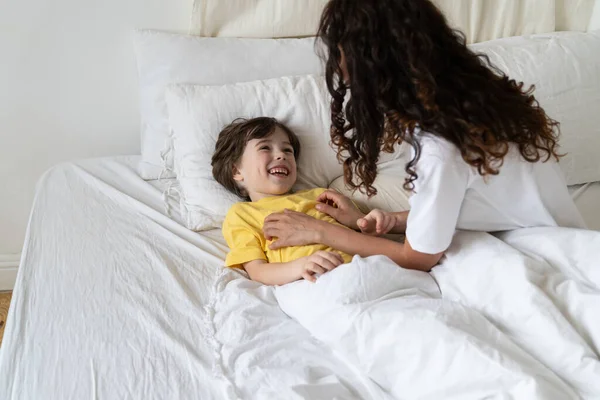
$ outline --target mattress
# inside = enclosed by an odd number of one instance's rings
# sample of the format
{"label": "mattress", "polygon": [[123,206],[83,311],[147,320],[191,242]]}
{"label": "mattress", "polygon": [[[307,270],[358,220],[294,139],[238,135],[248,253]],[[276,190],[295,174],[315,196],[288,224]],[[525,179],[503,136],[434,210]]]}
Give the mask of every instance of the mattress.
{"label": "mattress", "polygon": [[[365,373],[365,364],[358,363],[345,353],[318,340],[279,308],[273,289],[246,279],[240,272],[222,268],[227,248],[218,229],[198,234],[184,228],[172,198],[165,208],[165,189],[176,190],[171,180],[146,182],[136,174],[138,156],[87,160],[55,166],[39,180],[0,355],[0,399],[226,399],[241,398],[266,399],[384,399],[393,397]],[[560,354],[557,349],[568,349],[573,357],[581,357],[583,371],[560,366],[560,379],[540,366],[539,376],[550,376],[588,399],[600,394],[600,389],[585,376],[600,369],[597,353],[600,335],[582,335],[589,344],[556,343],[549,349],[518,341],[535,335],[518,336],[519,328],[501,325],[511,309],[487,309],[502,296],[488,289],[483,292],[494,297],[477,311],[499,326],[531,359]],[[454,276],[441,268],[432,275],[452,300],[475,309],[482,293],[460,286],[471,282],[480,289],[485,275],[475,277],[473,270],[466,269],[468,252],[451,252],[447,260],[459,263]],[[585,328],[589,317],[579,303],[578,289],[564,276],[560,285],[547,281],[543,290],[560,305],[560,299],[576,304],[578,314],[570,315],[568,307],[563,312],[577,321],[560,327],[562,333]],[[591,185],[571,189],[590,226],[598,227],[599,211],[597,207],[600,190]],[[413,355],[452,361],[454,353],[449,348],[414,346]],[[489,266],[494,283],[504,282],[511,287],[530,287],[501,275],[511,269]],[[416,383],[418,371],[408,370],[401,376],[404,381]],[[541,324],[534,331],[544,335],[550,329]],[[575,233],[568,237],[575,242],[586,234]],[[443,382],[432,374],[430,387]],[[539,297],[531,297],[531,305],[540,305]],[[463,388],[455,388],[453,394],[461,398]],[[599,297],[587,290],[588,300]],[[498,394],[505,389],[498,380]],[[553,314],[534,309],[534,314]],[[520,324],[529,320],[510,318]]]}

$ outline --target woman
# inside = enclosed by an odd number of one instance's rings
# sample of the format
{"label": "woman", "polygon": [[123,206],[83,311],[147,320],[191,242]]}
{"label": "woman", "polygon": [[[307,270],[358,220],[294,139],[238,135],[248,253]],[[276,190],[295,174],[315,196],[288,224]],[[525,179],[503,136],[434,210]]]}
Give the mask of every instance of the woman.
{"label": "woman", "polygon": [[[412,149],[412,159],[406,165],[405,189],[413,191],[410,213],[396,213],[387,217],[391,222],[384,231],[407,232],[404,244],[347,230],[292,212],[274,214],[265,219],[264,236],[278,238],[272,248],[319,243],[347,252],[367,256],[378,254],[386,255],[403,267],[428,271],[436,265],[449,246],[456,229],[483,231],[489,232],[536,226],[584,227],[582,219],[568,193],[565,182],[557,165],[559,124],[546,115],[533,96],[533,87],[526,88],[493,67],[485,56],[477,55],[466,47],[464,35],[450,28],[442,13],[428,0],[331,0],[326,6],[321,19],[318,36],[326,46],[326,81],[332,97],[332,140],[339,152],[348,155],[344,162],[344,173],[347,184],[370,195],[376,194],[373,184],[377,174],[376,163],[381,151],[391,151],[396,143],[406,142]],[[320,209],[349,227],[358,228],[357,221],[363,217],[347,198],[335,192],[328,192],[320,198]],[[344,98],[349,89],[350,99],[344,108]],[[335,203],[337,209],[325,203]]]}

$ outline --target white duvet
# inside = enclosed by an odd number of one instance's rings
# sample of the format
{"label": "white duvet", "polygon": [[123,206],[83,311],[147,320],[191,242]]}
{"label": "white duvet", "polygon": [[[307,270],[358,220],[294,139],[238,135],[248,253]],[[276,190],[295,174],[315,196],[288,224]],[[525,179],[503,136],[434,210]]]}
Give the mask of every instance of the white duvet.
{"label": "white duvet", "polygon": [[[472,399],[495,398],[520,399],[600,399],[600,232],[558,228],[537,228],[511,232],[495,237],[486,233],[459,232],[443,261],[431,274],[399,268],[386,257],[354,258],[352,262],[322,276],[314,283],[300,281],[275,288],[274,294],[282,310],[378,386],[386,397],[400,399]],[[256,348],[273,343],[267,334],[261,342],[264,329],[252,316],[264,311],[277,312],[268,289],[247,281],[228,277],[219,290],[215,320],[222,321],[220,338],[226,352],[248,357]],[[263,304],[255,304],[256,296],[249,296],[248,285],[271,299]],[[232,331],[236,337],[253,337],[252,345],[237,346],[240,341],[229,336]],[[277,319],[282,326],[290,322],[281,316]],[[233,362],[231,371],[240,366]]]}

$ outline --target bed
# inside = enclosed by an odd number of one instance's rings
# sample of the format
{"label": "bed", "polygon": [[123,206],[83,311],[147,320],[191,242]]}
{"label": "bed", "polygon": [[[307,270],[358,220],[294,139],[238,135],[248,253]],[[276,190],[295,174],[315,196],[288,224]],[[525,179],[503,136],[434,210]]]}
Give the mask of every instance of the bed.
{"label": "bed", "polygon": [[[329,345],[281,311],[275,289],[252,282],[241,272],[222,268],[227,249],[219,229],[203,230],[215,221],[194,232],[177,198],[169,195],[176,181],[160,169],[171,153],[161,151],[170,131],[164,128],[162,133],[142,132],[142,156],[101,158],[61,164],[47,171],[38,183],[0,355],[0,399],[265,399],[512,398],[600,398],[600,327],[598,323],[600,266],[589,251],[600,248],[598,231],[527,230],[503,236],[461,232],[443,262],[430,275],[446,301],[465,311],[463,319],[447,320],[437,327],[454,331],[453,341],[436,341],[436,332],[397,328],[410,343],[394,347],[393,336],[381,337],[402,320],[391,320],[378,331],[350,332],[365,337],[353,343],[368,358],[354,359],[346,348]],[[169,78],[214,85],[274,78],[263,64],[226,62],[205,51],[207,40],[138,31],[138,61],[142,90],[142,113],[166,119],[163,91]],[[600,183],[598,179],[597,147],[589,145],[599,124],[576,115],[600,101],[592,88],[587,98],[569,95],[580,93],[561,78],[568,64],[550,63],[542,75],[537,68],[546,52],[534,50],[505,64],[529,83],[541,75],[553,84],[542,87],[554,114],[564,120],[567,150],[583,155],[565,161],[571,194],[591,229],[600,231]],[[288,62],[270,63],[281,67],[280,76],[318,73],[310,39],[295,45],[295,59],[264,38],[261,58],[272,60],[275,54]],[[504,41],[490,55],[499,58],[524,44],[560,43],[542,36]],[[474,351],[494,349],[480,370],[466,371],[460,361],[468,348]],[[571,271],[560,268],[568,247],[588,260]],[[257,53],[251,39],[226,41],[236,57],[242,49],[248,57]],[[382,380],[373,379],[373,368],[383,365],[379,372],[395,381],[402,394],[389,391]],[[589,63],[582,62],[572,76],[597,76]],[[594,54],[583,43],[574,54],[568,47],[565,59]],[[489,379],[484,385],[474,377],[487,371],[501,371],[497,380]],[[541,260],[528,253],[531,247],[547,251],[549,260]],[[369,359],[370,352],[387,355],[384,365]],[[398,160],[390,160],[390,179],[397,179]],[[327,183],[340,174],[338,166],[329,169]],[[420,360],[437,360],[424,374]],[[377,317],[361,308],[351,317]],[[231,32],[226,27],[203,26],[203,30]],[[389,358],[398,349],[407,351],[404,358]],[[331,155],[317,154],[315,160],[329,162]],[[462,374],[463,382],[447,372],[450,368]],[[329,146],[314,142],[315,153]],[[215,7],[224,2],[194,2]],[[416,305],[410,297],[393,299]],[[497,342],[486,342],[491,329]],[[397,200],[395,192],[387,192],[389,200]],[[154,71],[143,66],[153,60]],[[577,87],[591,85],[584,78]],[[544,23],[533,31],[546,31]],[[402,295],[419,296],[410,290]],[[315,180],[324,171],[314,171]],[[592,244],[587,250],[580,243]]]}
{"label": "bed", "polygon": [[[247,280],[242,274],[221,268],[227,249],[218,230],[196,234],[180,225],[176,204],[171,204],[172,216],[166,216],[163,192],[170,180],[144,182],[135,170],[138,156],[86,160],[59,165],[48,171],[38,184],[21,265],[0,356],[0,399],[70,399],[145,398],[213,399],[230,398],[276,399],[387,398],[387,394],[338,353],[331,350],[279,310],[271,289]],[[574,188],[573,193],[580,205],[599,203],[597,184]],[[237,310],[225,310],[217,304],[219,294],[235,285]],[[582,210],[588,222],[598,221],[600,210],[583,206]],[[254,325],[253,331],[243,329],[244,323]]]}
{"label": "bed", "polygon": [[62,164],[48,171],[39,182],[30,221],[22,265],[14,291],[9,320],[0,352],[0,399],[119,399],[324,398],[376,398],[376,388],[282,313],[268,289],[246,280],[245,287],[252,302],[239,303],[262,328],[262,336],[248,337],[240,336],[237,351],[224,357],[226,350],[217,340],[211,305],[218,277],[225,272],[221,266],[227,249],[218,230],[197,234],[177,223],[177,211],[170,217],[166,217],[162,192],[169,181],[143,181],[135,170],[139,156],[91,160]]}

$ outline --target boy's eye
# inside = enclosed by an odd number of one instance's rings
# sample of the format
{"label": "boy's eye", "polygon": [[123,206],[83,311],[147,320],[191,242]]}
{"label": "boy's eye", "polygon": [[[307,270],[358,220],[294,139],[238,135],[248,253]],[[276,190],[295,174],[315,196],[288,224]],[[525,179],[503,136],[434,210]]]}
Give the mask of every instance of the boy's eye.
{"label": "boy's eye", "polygon": [[291,149],[287,149],[283,150],[287,153],[291,153],[292,154],[294,153],[293,149],[289,148]]}
{"label": "boy's eye", "polygon": [[269,146],[262,146],[261,145],[260,150],[269,150]]}

